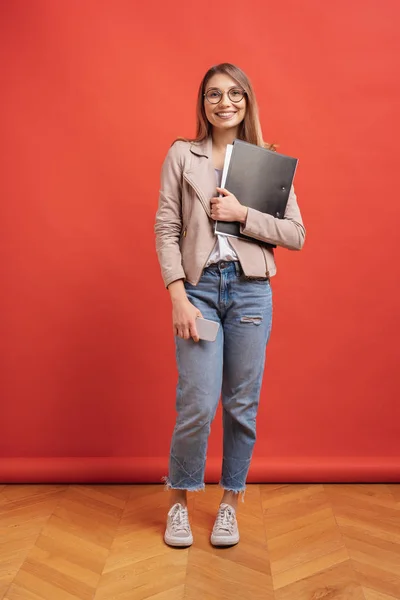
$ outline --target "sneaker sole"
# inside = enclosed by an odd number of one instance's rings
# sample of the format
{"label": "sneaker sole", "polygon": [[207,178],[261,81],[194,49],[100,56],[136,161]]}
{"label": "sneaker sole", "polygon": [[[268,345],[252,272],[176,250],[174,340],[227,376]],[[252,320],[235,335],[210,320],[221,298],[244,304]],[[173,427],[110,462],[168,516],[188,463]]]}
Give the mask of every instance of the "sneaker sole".
{"label": "sneaker sole", "polygon": [[193,543],[193,536],[191,536],[187,538],[170,538],[169,536],[165,535],[164,536],[164,540],[167,545],[174,547],[188,547],[192,545]]}
{"label": "sneaker sole", "polygon": [[228,539],[219,538],[215,538],[211,535],[211,544],[214,546],[224,546],[222,547],[236,545],[239,541],[240,539],[239,534],[237,537],[233,537]]}

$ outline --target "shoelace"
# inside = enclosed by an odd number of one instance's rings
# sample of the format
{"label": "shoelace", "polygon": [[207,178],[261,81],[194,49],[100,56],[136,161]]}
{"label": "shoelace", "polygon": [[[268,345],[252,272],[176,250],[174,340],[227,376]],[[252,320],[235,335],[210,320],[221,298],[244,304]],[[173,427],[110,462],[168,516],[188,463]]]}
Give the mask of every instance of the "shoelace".
{"label": "shoelace", "polygon": [[189,533],[190,527],[188,517],[188,511],[182,505],[178,504],[171,515],[172,528],[176,531],[183,530]]}
{"label": "shoelace", "polygon": [[216,525],[216,529],[221,529],[227,531],[232,535],[234,528],[235,514],[232,508],[226,506],[224,507],[220,507],[218,512],[215,527]]}

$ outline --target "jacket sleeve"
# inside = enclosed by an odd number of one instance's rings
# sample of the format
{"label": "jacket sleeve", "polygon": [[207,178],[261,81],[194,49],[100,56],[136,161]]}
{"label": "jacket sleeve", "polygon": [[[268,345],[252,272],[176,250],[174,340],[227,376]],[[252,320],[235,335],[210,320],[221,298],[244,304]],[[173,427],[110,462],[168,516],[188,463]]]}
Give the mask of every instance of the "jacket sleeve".
{"label": "jacket sleeve", "polygon": [[278,246],[284,247],[290,250],[300,250],[303,246],[305,239],[305,230],[293,185],[290,192],[285,212],[284,219],[276,218],[271,215],[263,213],[252,208],[248,208],[248,212],[246,221],[241,227],[241,233],[253,238]]}
{"label": "jacket sleeve", "polygon": [[182,191],[182,168],[179,150],[180,145],[178,141],[169,150],[162,166],[161,173],[161,186],[155,224],[156,249],[164,283],[167,288],[171,282],[185,278],[185,273],[182,266],[182,260],[179,243],[182,227],[181,195]]}

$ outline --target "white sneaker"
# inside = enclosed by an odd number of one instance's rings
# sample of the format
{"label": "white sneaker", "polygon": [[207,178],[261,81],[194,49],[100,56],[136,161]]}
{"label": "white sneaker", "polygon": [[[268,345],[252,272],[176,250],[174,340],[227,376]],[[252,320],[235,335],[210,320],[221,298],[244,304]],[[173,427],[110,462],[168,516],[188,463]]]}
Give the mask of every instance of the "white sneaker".
{"label": "white sneaker", "polygon": [[193,542],[193,538],[188,517],[188,510],[179,503],[175,503],[168,512],[166,530],[164,536],[165,543],[171,546],[178,547],[190,546]]}
{"label": "white sneaker", "polygon": [[211,543],[215,546],[225,546],[237,544],[240,538],[238,528],[235,510],[230,504],[222,503],[219,508],[211,536]]}

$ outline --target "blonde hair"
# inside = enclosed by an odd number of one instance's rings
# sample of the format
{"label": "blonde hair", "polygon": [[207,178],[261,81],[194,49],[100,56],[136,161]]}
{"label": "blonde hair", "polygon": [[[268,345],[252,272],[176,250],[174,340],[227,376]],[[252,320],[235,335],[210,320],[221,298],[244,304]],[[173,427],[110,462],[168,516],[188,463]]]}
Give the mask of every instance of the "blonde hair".
{"label": "blonde hair", "polygon": [[258,107],[254,91],[251,82],[244,72],[238,67],[230,63],[222,63],[212,67],[207,71],[200,84],[198,93],[196,114],[197,128],[196,136],[194,139],[180,138],[176,141],[180,140],[195,143],[199,143],[204,141],[211,135],[212,127],[206,116],[204,105],[204,95],[208,81],[216,74],[226,74],[236,81],[246,93],[246,111],[245,116],[239,127],[237,138],[247,142],[273,150],[276,148],[276,144],[271,144],[264,142],[259,117]]}

